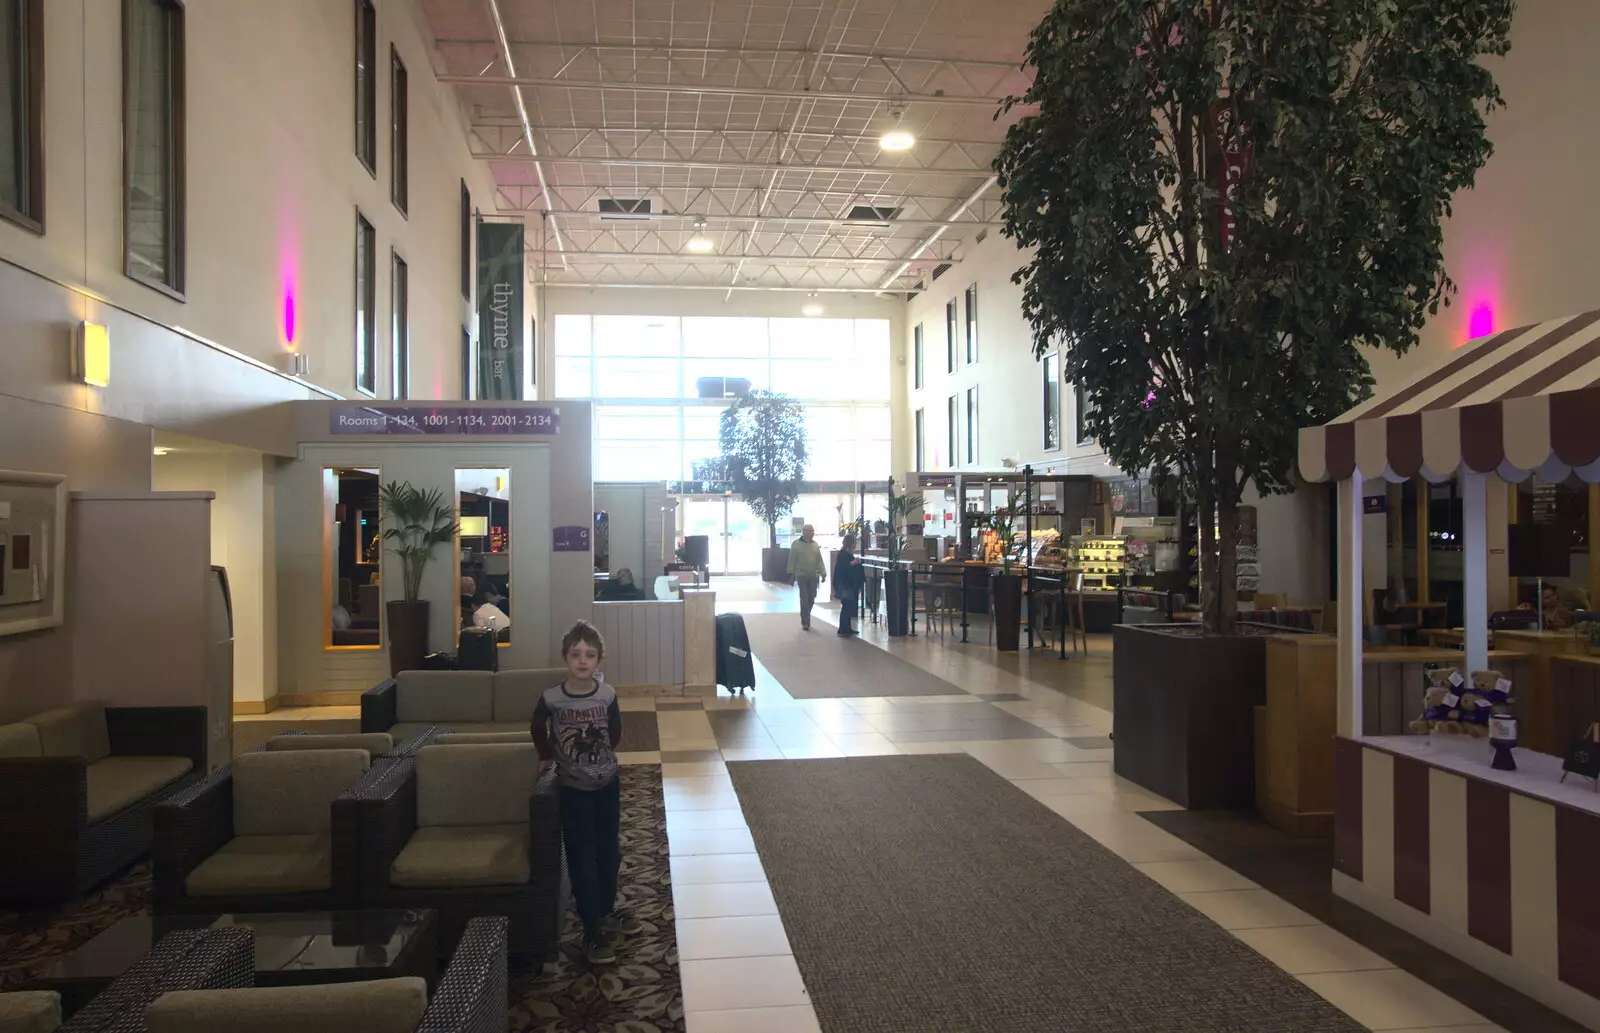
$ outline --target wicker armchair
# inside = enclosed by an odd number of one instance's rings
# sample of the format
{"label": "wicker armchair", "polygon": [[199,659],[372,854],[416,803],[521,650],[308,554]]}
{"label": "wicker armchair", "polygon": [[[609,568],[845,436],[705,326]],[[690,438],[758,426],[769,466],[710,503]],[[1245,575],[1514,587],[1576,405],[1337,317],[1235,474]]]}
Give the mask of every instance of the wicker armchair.
{"label": "wicker armchair", "polygon": [[60,1033],[110,1033],[127,1030],[143,1030],[144,1011],[155,999],[168,992],[184,990],[225,990],[252,986],[254,971],[253,935],[247,928],[229,928],[217,930],[188,930],[173,932],[162,938],[150,952],[58,1029]]}
{"label": "wicker armchair", "polygon": [[[503,915],[509,918],[509,950],[542,962],[556,959],[571,896],[562,846],[558,795],[553,771],[537,777],[537,752],[531,744],[432,746],[413,759],[392,765],[348,795],[359,797],[360,897],[362,907],[431,908],[440,913],[440,947],[446,951],[474,916]],[[517,787],[534,785],[531,796]]]}
{"label": "wicker armchair", "polygon": [[359,750],[260,751],[243,754],[230,765],[162,803],[156,810],[156,837],[152,876],[153,907],[158,917],[171,915],[333,910],[354,905],[360,850],[356,799],[347,792],[380,775],[389,765],[371,768],[367,752]]}
{"label": "wicker armchair", "polygon": [[207,765],[207,712],[205,707],[106,707],[80,703],[0,727],[0,829],[0,902],[28,906],[54,904],[87,891],[150,852],[153,833],[153,812],[157,802],[203,778]]}

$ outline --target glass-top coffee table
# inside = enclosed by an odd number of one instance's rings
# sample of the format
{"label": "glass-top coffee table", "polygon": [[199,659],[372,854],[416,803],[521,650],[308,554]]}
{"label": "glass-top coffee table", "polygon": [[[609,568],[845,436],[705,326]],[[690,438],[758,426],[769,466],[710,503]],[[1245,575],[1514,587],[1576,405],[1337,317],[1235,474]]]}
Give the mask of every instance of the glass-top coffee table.
{"label": "glass-top coffee table", "polygon": [[422,909],[203,916],[130,916],[68,954],[35,981],[32,988],[59,991],[65,1015],[75,1012],[143,957],[163,934],[182,928],[249,927],[255,935],[256,986],[300,985],[414,976],[426,979],[432,987],[436,979],[437,915],[433,910]]}

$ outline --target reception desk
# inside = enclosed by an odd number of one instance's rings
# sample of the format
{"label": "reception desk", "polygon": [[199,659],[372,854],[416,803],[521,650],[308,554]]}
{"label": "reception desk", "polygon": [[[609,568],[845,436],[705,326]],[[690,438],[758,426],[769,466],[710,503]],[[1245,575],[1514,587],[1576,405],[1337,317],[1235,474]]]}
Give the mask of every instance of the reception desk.
{"label": "reception desk", "polygon": [[612,683],[620,688],[628,688],[666,695],[681,695],[685,685],[700,687],[714,684],[714,650],[715,592],[708,590],[685,590],[680,599],[594,602],[592,620],[606,642],[605,668]]}

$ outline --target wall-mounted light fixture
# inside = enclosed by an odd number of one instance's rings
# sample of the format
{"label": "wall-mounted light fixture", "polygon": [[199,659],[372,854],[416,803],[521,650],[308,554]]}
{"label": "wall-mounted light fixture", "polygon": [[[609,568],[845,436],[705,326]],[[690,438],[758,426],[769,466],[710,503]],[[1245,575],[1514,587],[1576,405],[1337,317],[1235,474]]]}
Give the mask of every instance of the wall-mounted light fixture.
{"label": "wall-mounted light fixture", "polygon": [[488,517],[484,516],[462,516],[459,520],[461,537],[479,538],[487,537],[489,532]]}
{"label": "wall-mounted light fixture", "polygon": [[293,377],[306,377],[309,373],[309,356],[301,352],[295,351],[283,353],[280,359],[281,367],[285,373]]}
{"label": "wall-mounted light fixture", "polygon": [[108,386],[110,373],[109,330],[106,325],[84,321],[75,328],[73,352],[73,376],[77,381],[96,387],[103,388]]}

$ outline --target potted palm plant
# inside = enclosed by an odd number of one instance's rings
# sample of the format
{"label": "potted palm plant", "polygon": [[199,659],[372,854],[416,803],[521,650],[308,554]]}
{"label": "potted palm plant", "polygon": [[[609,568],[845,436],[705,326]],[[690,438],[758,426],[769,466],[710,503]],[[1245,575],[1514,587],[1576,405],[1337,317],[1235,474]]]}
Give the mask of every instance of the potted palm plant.
{"label": "potted palm plant", "polygon": [[885,582],[888,618],[888,629],[890,636],[903,636],[908,633],[910,594],[908,588],[908,572],[899,566],[906,542],[905,525],[908,517],[922,514],[925,504],[923,494],[903,494],[890,497],[885,545],[890,566]]}
{"label": "potted palm plant", "polygon": [[1019,647],[1021,596],[1021,577],[1013,572],[1011,558],[1017,537],[1015,508],[1002,508],[995,511],[988,522],[989,529],[994,533],[1001,550],[1001,570],[991,576],[991,585],[996,648],[1003,651],[1016,651]]}
{"label": "potted palm plant", "polygon": [[459,532],[454,507],[438,488],[422,491],[408,482],[390,482],[380,489],[379,500],[382,537],[390,554],[399,558],[404,597],[385,603],[391,673],[420,668],[428,650],[429,602],[420,598],[421,582],[435,547],[453,540]]}

